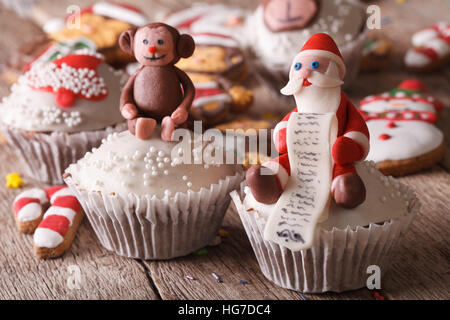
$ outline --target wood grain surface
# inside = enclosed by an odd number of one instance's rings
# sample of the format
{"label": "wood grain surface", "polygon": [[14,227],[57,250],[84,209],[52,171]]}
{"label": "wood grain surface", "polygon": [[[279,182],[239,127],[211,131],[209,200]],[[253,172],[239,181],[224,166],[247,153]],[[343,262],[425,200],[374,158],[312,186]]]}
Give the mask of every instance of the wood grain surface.
{"label": "wood grain surface", "polygon": [[[32,236],[21,235],[16,230],[12,208],[12,200],[22,190],[5,188],[3,178],[10,172],[24,172],[20,161],[7,147],[0,145],[0,224],[2,228],[0,235],[0,299],[246,299],[374,299],[372,291],[364,289],[338,294],[305,295],[277,287],[265,278],[260,270],[235,208],[231,205],[222,227],[229,233],[219,246],[207,247],[207,254],[193,255],[168,261],[143,261],[123,258],[107,251],[101,246],[87,220],[83,222],[71,248],[62,258],[46,261],[37,260],[32,253]],[[398,250],[391,269],[382,280],[382,295],[388,299],[450,299],[450,244],[450,151],[450,67],[444,70],[420,76],[432,94],[446,104],[438,125],[446,136],[447,150],[446,158],[442,163],[431,170],[398,179],[416,192],[422,204],[421,212],[413,222]],[[400,61],[409,45],[411,34],[418,29],[450,16],[450,6],[447,0],[402,0],[372,1],[380,5],[385,24],[381,30],[374,31],[389,37],[395,45],[395,56],[390,68],[379,73],[360,74],[356,82],[347,92],[352,101],[356,103],[365,96],[390,89],[404,79],[418,76],[405,71]],[[78,3],[82,7],[94,1],[84,0],[65,0],[59,1],[39,0],[31,10],[29,20],[21,19],[12,11],[0,5],[0,67],[19,46],[42,34],[38,26],[51,17],[64,15],[68,4]],[[277,98],[269,88],[259,85],[257,78],[250,78],[248,84],[256,93],[256,102],[254,108],[258,108],[258,113],[275,108],[286,109],[292,101]],[[137,4],[153,19],[159,19],[172,10],[189,6],[193,1],[181,0],[123,1]],[[79,269],[82,281],[79,289],[73,288],[68,283],[73,275],[73,268]],[[8,94],[10,85],[0,78],[0,97]],[[258,1],[226,1],[252,8]],[[26,187],[42,185],[24,176]],[[216,273],[224,282],[218,283],[211,273]],[[245,280],[249,284],[242,284],[239,280]],[[186,279],[190,275],[194,280]]]}

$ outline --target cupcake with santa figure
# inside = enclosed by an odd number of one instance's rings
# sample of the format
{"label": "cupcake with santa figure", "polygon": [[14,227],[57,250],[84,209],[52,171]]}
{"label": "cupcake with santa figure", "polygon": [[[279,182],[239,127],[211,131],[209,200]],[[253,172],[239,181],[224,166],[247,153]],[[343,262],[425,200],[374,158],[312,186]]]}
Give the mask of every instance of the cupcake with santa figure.
{"label": "cupcake with santa figure", "polygon": [[289,83],[280,91],[286,95],[293,95],[297,106],[275,127],[274,142],[280,156],[248,170],[240,195],[236,192],[232,196],[263,273],[270,280],[283,287],[303,292],[346,291],[366,286],[368,266],[379,265],[382,275],[389,268],[393,251],[419,208],[419,203],[412,191],[392,178],[382,175],[373,162],[364,161],[370,149],[369,131],[363,118],[341,89],[346,72],[346,68],[341,53],[332,38],[326,34],[320,33],[312,36],[295,57],[291,65]]}
{"label": "cupcake with santa figure", "polygon": [[31,65],[30,69],[19,78],[18,82],[11,87],[11,94],[3,99],[0,105],[0,131],[9,145],[24,163],[29,175],[37,180],[51,184],[63,184],[62,175],[66,167],[80,158],[93,148],[99,146],[101,142],[109,133],[124,129],[123,120],[120,114],[117,103],[125,79],[123,72],[114,70],[104,62],[103,56],[87,48],[65,56],[57,55],[50,59],[38,59]]}

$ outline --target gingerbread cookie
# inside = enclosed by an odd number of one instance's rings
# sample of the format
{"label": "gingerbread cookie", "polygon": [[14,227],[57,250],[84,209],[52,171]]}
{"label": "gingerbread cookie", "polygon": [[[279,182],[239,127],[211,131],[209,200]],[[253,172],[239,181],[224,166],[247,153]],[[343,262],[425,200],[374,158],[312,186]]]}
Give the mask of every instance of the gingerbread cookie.
{"label": "gingerbread cookie", "polygon": [[118,46],[118,38],[122,32],[132,27],[141,26],[146,24],[148,19],[140,10],[132,6],[123,4],[108,2],[100,2],[82,10],[79,18],[80,26],[75,28],[72,24],[72,20],[70,16],[66,22],[64,19],[52,19],[44,26],[44,30],[52,40],[59,42],[63,42],[81,37],[86,37],[93,41],[98,48],[99,52],[103,54],[107,63],[118,67],[135,60],[132,56],[122,51]]}
{"label": "gingerbread cookie", "polygon": [[436,70],[450,62],[450,23],[445,22],[441,22],[432,26],[431,26],[416,33],[412,36],[412,40],[413,48],[409,49],[406,54],[404,59],[406,67],[411,71],[416,72],[427,72]]}
{"label": "gingerbread cookie", "polygon": [[41,221],[34,232],[34,252],[37,257],[41,259],[54,258],[60,256],[69,248],[73,241],[79,226],[83,218],[84,214],[80,204],[75,196],[67,186],[59,186],[46,189],[47,196],[50,200],[50,207],[45,213]]}
{"label": "gingerbread cookie", "polygon": [[367,97],[360,102],[360,111],[367,123],[370,134],[370,151],[366,159],[376,161],[382,174],[397,176],[411,174],[432,167],[444,157],[444,139],[443,134],[435,125],[439,112],[443,107],[442,103],[426,93],[425,87],[419,80],[405,80],[397,88],[379,95]]}
{"label": "gingerbread cookie", "polygon": [[234,113],[242,113],[248,110],[253,101],[253,92],[235,83],[237,83],[244,80],[247,74],[247,67],[243,53],[234,39],[228,36],[220,34],[194,34],[193,36],[196,46],[194,53],[190,58],[181,60],[177,63],[177,67],[187,72],[196,87],[196,95],[191,110],[191,114],[194,119],[203,121],[205,126],[211,126],[222,122],[227,119],[229,112]]}
{"label": "gingerbread cookie", "polygon": [[391,60],[392,54],[392,43],[388,39],[380,37],[370,39],[364,44],[361,65],[361,70],[366,72],[378,71],[387,68]]}

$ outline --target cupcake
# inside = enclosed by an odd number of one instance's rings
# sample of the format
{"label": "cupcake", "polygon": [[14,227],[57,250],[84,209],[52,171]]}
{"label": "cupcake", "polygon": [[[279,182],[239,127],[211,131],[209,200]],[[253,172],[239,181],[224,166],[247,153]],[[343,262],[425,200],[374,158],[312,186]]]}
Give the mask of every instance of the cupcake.
{"label": "cupcake", "polygon": [[262,69],[274,75],[277,80],[283,80],[287,79],[290,67],[290,59],[298,53],[301,48],[311,35],[321,32],[329,34],[336,42],[341,52],[347,67],[346,84],[350,85],[358,73],[362,50],[365,39],[365,11],[362,5],[355,0],[329,1],[301,0],[293,2],[282,0],[271,0],[269,1],[261,1],[260,4],[246,22],[248,44],[252,52],[258,59],[258,63]]}
{"label": "cupcake", "polygon": [[0,133],[25,164],[29,175],[37,180],[51,184],[63,184],[62,175],[66,167],[80,158],[93,147],[99,146],[102,140],[111,132],[123,129],[122,120],[119,110],[118,101],[124,78],[122,72],[114,70],[106,64],[101,56],[83,49],[77,53],[58,58],[49,63],[38,64],[20,77],[18,82],[11,87],[11,94],[3,99],[0,105]]}
{"label": "cupcake", "polygon": [[267,205],[256,201],[247,186],[243,183],[240,195],[234,191],[232,197],[263,274],[270,280],[281,287],[306,293],[339,292],[365,287],[368,276],[367,268],[372,265],[380,266],[382,276],[391,264],[400,241],[414,216],[420,209],[419,201],[410,189],[391,177],[387,177],[380,173],[374,162],[365,161],[355,166],[367,189],[365,203],[353,209],[346,209],[336,205],[335,201],[331,202],[327,218],[317,225],[312,247],[306,250],[294,251],[264,238],[265,227],[269,218],[274,212],[275,204]]}
{"label": "cupcake", "polygon": [[[242,166],[214,164],[211,157],[203,156],[201,160],[202,144],[192,150],[182,147],[176,142],[166,142],[160,139],[160,127],[157,126],[151,138],[144,140],[138,139],[128,131],[111,134],[100,147],[86,154],[84,158],[73,164],[66,170],[65,181],[77,196],[101,244],[107,249],[125,257],[145,259],[169,259],[186,255],[206,246],[214,239],[231,200],[229,194],[233,190],[238,189],[243,177]],[[184,160],[186,155],[191,159],[191,154],[198,164],[190,164]]]}

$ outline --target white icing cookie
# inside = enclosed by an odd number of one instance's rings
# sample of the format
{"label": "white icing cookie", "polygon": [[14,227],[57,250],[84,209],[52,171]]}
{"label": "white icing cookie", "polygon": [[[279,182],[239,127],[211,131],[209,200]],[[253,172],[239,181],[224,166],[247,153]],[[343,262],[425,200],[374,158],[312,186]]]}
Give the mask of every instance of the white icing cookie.
{"label": "white icing cookie", "polygon": [[365,15],[361,5],[351,0],[328,0],[326,1],[321,1],[318,14],[307,27],[297,30],[292,30],[277,32],[273,32],[267,28],[264,19],[263,8],[261,4],[252,15],[247,20],[246,27],[249,44],[268,70],[283,71],[288,72],[291,65],[292,57],[296,55],[305,43],[313,34],[321,32],[327,33],[332,36],[338,46],[341,47],[357,38],[361,32]]}
{"label": "white icing cookie", "polygon": [[[392,122],[391,120],[371,120],[367,122],[370,135],[370,151],[366,159],[378,162],[389,160],[399,160],[410,159],[427,153],[437,148],[442,144],[443,138],[443,133],[436,127],[430,123],[422,121],[395,121],[395,128],[389,128],[388,124]],[[388,135],[387,139],[379,138],[383,134]]]}

